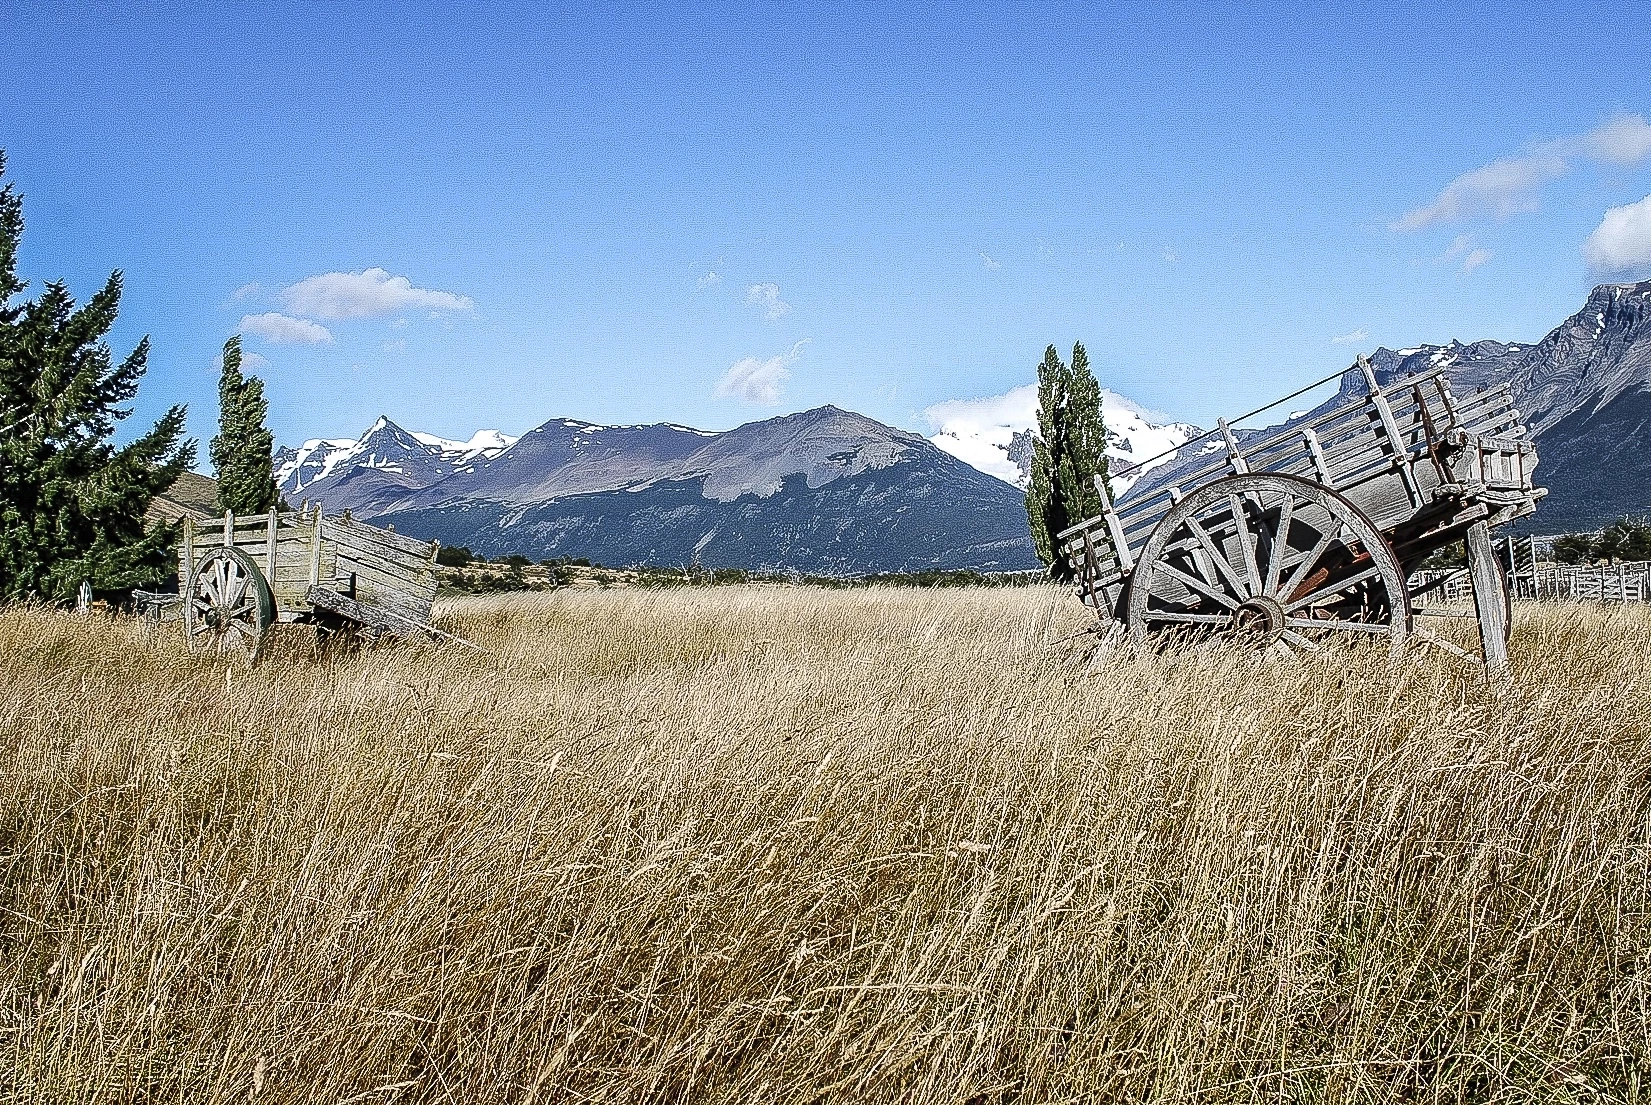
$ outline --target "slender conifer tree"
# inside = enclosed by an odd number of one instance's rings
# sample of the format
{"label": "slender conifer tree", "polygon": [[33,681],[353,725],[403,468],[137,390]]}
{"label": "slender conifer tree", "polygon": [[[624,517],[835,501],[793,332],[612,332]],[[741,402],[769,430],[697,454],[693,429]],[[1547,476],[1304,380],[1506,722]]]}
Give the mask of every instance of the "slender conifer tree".
{"label": "slender conifer tree", "polygon": [[260,378],[243,375],[240,336],[233,336],[224,344],[219,390],[220,405],[219,432],[210,443],[209,456],[217,475],[219,508],[240,515],[261,514],[275,507],[281,499],[273,477],[273,437],[265,424],[268,406]]}
{"label": "slender conifer tree", "polygon": [[1057,534],[1075,524],[1101,512],[1101,501],[1094,479],[1107,478],[1106,437],[1099,384],[1090,369],[1087,354],[1081,342],[1074,346],[1071,365],[1062,362],[1054,345],[1047,347],[1039,371],[1039,408],[1030,479],[1026,495],[1027,512],[1035,550],[1055,579],[1070,578],[1070,568],[1059,555]]}

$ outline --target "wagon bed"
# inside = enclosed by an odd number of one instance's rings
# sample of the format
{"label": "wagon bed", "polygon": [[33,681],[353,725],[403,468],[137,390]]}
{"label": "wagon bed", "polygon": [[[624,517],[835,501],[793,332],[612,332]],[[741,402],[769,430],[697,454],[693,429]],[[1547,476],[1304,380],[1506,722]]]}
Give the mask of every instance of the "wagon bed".
{"label": "wagon bed", "polygon": [[201,523],[186,519],[179,554],[179,572],[186,636],[192,651],[243,652],[254,657],[268,627],[277,622],[307,622],[330,628],[360,629],[374,635],[408,636],[429,629],[430,613],[438,585],[434,569],[438,543],[417,540],[353,519],[348,512],[329,517],[316,505],[299,511],[239,517],[231,514]]}
{"label": "wagon bed", "polygon": [[[1079,597],[1103,618],[1137,634],[1172,627],[1242,629],[1283,648],[1308,648],[1327,631],[1382,634],[1400,644],[1413,631],[1411,594],[1405,581],[1432,552],[1465,539],[1482,628],[1506,636],[1505,582],[1490,547],[1489,528],[1532,514],[1545,491],[1531,482],[1538,457],[1505,385],[1461,399],[1451,393],[1443,369],[1379,385],[1367,359],[1359,357],[1365,393],[1240,439],[1227,422],[1178,448],[1193,459],[1145,476],[1116,505],[1099,479],[1103,512],[1057,535],[1058,545],[1074,571]],[[1499,650],[1487,639],[1486,662],[1497,663]],[[1243,417],[1252,417],[1295,397],[1291,396]],[[1296,395],[1338,378],[1332,375]]]}

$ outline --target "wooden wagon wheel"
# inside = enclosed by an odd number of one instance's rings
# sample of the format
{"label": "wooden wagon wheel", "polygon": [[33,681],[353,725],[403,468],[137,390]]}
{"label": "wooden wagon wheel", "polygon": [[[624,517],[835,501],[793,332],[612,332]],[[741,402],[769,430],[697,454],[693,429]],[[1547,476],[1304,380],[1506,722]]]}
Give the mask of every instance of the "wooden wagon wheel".
{"label": "wooden wagon wheel", "polygon": [[1403,570],[1390,544],[1372,522],[1348,500],[1321,485],[1285,474],[1254,473],[1228,477],[1201,487],[1174,506],[1157,525],[1139,557],[1127,595],[1126,625],[1135,638],[1161,630],[1220,632],[1281,653],[1316,651],[1325,639],[1386,639],[1396,655],[1411,634],[1410,606]]}
{"label": "wooden wagon wheel", "polygon": [[184,620],[186,641],[191,652],[244,658],[249,663],[256,657],[265,632],[275,619],[275,603],[267,581],[251,558],[237,548],[219,547],[210,549],[192,568],[184,590]]}

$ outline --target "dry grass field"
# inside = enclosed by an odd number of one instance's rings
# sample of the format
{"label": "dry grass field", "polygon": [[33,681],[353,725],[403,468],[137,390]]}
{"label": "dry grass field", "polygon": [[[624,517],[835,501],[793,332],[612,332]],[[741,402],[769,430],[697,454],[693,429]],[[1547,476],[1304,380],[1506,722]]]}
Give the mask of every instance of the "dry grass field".
{"label": "dry grass field", "polygon": [[1090,672],[1072,647],[1044,643],[1081,623],[1077,603],[1053,589],[834,591],[754,587],[570,593],[452,601],[442,624],[494,648],[492,656],[422,645],[311,658],[290,647],[250,672],[182,655],[176,637],[130,621],[13,609],[0,621],[0,1102],[518,1102],[1639,1101],[1651,1068],[1651,616],[1640,610],[1521,607],[1514,632],[1515,688],[1492,698],[1445,656],[1390,669],[1383,653],[1334,653],[1286,666],[1221,648],[1113,656]]}

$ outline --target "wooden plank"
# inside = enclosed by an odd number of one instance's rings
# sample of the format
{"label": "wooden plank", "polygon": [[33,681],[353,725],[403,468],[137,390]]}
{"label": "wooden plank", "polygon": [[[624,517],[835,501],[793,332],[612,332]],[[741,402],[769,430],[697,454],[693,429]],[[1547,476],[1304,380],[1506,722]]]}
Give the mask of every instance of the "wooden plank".
{"label": "wooden plank", "polygon": [[370,569],[382,576],[403,581],[410,585],[434,576],[433,568],[423,564],[411,565],[387,558],[374,551],[366,551],[352,547],[343,540],[330,543],[337,551],[340,574],[351,571]]}
{"label": "wooden plank", "polygon": [[265,561],[265,572],[266,582],[274,579],[276,570],[279,525],[277,512],[272,508],[268,513],[266,522]]}
{"label": "wooden plank", "polygon": [[314,510],[312,523],[311,548],[311,557],[309,575],[309,584],[313,587],[318,585],[321,578],[320,563],[323,546],[322,534],[323,530],[321,509],[318,505]]}
{"label": "wooden plank", "polygon": [[434,542],[418,541],[383,528],[344,518],[333,518],[326,521],[326,535],[341,540],[352,540],[352,543],[364,548],[380,547],[387,551],[387,555],[424,562],[434,561]]}
{"label": "wooden plank", "polygon": [[358,624],[402,637],[410,636],[424,627],[409,617],[386,610],[376,604],[359,602],[325,587],[313,586],[307,590],[307,600],[314,608],[328,612]]}
{"label": "wooden plank", "polygon": [[1488,522],[1481,521],[1469,527],[1465,536],[1468,564],[1479,621],[1487,677],[1494,683],[1504,681],[1508,674],[1507,633],[1506,610],[1503,603],[1502,582],[1498,570]]}

